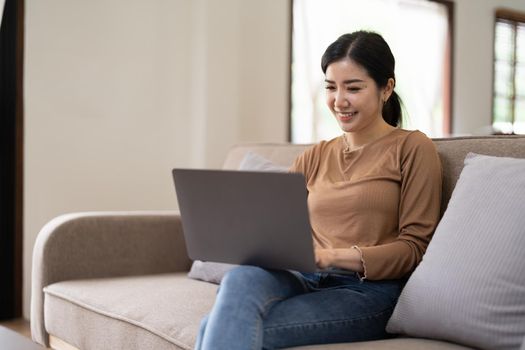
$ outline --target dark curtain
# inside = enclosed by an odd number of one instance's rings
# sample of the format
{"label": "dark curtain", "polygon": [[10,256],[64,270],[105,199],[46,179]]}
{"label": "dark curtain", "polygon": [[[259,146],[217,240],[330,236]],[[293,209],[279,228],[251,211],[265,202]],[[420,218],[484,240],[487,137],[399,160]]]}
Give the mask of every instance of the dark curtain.
{"label": "dark curtain", "polygon": [[6,0],[0,30],[0,194],[0,319],[8,319],[21,316],[22,282],[22,247],[21,212],[22,158],[22,81],[23,1],[15,0]]}

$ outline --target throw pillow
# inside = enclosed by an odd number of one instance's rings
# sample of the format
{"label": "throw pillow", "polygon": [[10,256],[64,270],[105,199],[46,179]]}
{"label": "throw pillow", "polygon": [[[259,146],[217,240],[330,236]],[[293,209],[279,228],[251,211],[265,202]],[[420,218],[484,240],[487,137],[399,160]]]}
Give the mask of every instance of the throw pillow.
{"label": "throw pillow", "polygon": [[469,153],[447,208],[423,259],[410,278],[402,292],[387,327],[388,332],[450,341],[481,349],[520,349],[525,333],[525,159],[518,159],[480,155]]}
{"label": "throw pillow", "polygon": [[193,263],[188,275],[190,278],[212,283],[219,284],[226,273],[238,265],[224,263],[210,262],[204,262],[196,259]]}
{"label": "throw pillow", "polygon": [[[187,277],[212,283],[220,284],[223,277],[229,270],[237,266],[238,265],[213,262],[205,262],[197,260],[193,262],[193,264]],[[246,154],[240,163],[239,170],[250,171],[286,172],[288,168],[283,166],[277,165],[273,163],[269,160],[253,152],[247,152]]]}
{"label": "throw pillow", "polygon": [[253,152],[247,152],[242,160],[239,165],[239,170],[248,171],[256,171],[279,172],[284,172],[288,171],[288,167],[278,165],[263,157]]}

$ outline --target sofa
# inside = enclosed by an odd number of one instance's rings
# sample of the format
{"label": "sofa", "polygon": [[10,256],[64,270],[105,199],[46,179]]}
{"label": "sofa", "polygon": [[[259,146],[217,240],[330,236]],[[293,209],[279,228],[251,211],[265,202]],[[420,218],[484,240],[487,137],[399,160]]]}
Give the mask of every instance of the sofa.
{"label": "sofa", "polygon": [[[43,345],[58,349],[193,349],[200,321],[209,311],[213,304],[218,285],[187,277],[192,262],[186,253],[180,215],[175,211],[141,211],[137,212],[92,212],[65,214],[53,219],[42,228],[38,235],[33,251],[31,313],[31,329],[33,340]],[[464,160],[468,152],[503,157],[525,158],[525,136],[480,136],[433,139],[441,158],[444,174],[443,183],[442,214],[445,210],[464,164]],[[347,349],[351,350],[380,349],[471,349],[475,347],[440,339],[399,334],[390,339],[356,343],[306,346],[299,349]],[[255,153],[278,165],[287,166],[307,145],[285,144],[251,144],[235,146],[228,153],[223,165],[223,169],[237,169],[247,153]]]}

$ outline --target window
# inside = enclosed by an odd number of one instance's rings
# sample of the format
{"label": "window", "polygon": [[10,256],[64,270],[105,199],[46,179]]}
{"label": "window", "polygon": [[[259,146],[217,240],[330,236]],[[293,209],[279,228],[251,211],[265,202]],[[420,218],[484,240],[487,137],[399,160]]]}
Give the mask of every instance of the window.
{"label": "window", "polygon": [[309,143],[340,136],[341,131],[324,103],[323,74],[320,67],[321,56],[328,45],[342,34],[363,29],[380,33],[388,43],[396,59],[396,90],[404,104],[402,127],[409,129],[419,129],[432,138],[450,134],[452,51],[452,39],[451,28],[453,3],[448,1],[411,0],[293,0],[293,9],[291,113],[291,141],[297,143]]}
{"label": "window", "polygon": [[497,10],[496,14],[494,44],[494,76],[493,99],[493,127],[496,133],[513,134],[525,134],[525,14],[520,14],[512,11],[504,10]]}

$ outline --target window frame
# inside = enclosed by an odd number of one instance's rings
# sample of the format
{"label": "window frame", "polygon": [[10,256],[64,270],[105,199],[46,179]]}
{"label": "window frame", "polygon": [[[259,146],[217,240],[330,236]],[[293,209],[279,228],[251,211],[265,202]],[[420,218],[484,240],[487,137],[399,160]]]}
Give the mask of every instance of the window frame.
{"label": "window frame", "polygon": [[[454,46],[455,28],[454,24],[455,20],[455,4],[454,0],[422,0],[441,4],[445,6],[447,11],[448,24],[447,43],[445,54],[447,58],[448,64],[443,75],[443,97],[444,101],[443,118],[443,133],[447,135],[453,134],[453,104],[454,88],[453,84],[454,78]],[[288,107],[287,142],[293,142],[292,137],[292,118],[293,98],[292,90],[293,72],[292,68],[293,60],[293,40],[294,14],[293,10],[295,1],[302,1],[300,0],[289,0],[290,9],[289,50],[289,72]]]}
{"label": "window frame", "polygon": [[24,113],[23,104],[24,42],[25,0],[6,0],[3,7],[3,13],[0,8],[0,69],[2,76],[0,84],[1,97],[0,102],[1,128],[5,147],[0,151],[0,157],[5,168],[1,170],[0,197],[0,209],[2,213],[0,229],[4,231],[0,240],[0,254],[3,264],[0,270],[0,278],[4,283],[5,287],[2,292],[2,298],[5,302],[0,305],[0,319],[8,319],[21,317],[23,309],[23,175],[24,171],[23,160],[24,146],[23,119]]}
{"label": "window frame", "polygon": [[[512,95],[509,100],[511,107],[511,115],[512,125],[516,119],[515,103],[516,101],[516,82],[517,50],[516,34],[518,25],[525,25],[525,13],[516,10],[505,8],[496,8],[494,16],[493,40],[492,79],[492,90],[491,113],[491,119],[490,124],[494,129],[495,118],[496,114],[495,109],[497,95],[496,90],[496,65],[497,61],[496,48],[496,30],[498,22],[504,21],[507,22],[511,22],[514,28],[514,44],[513,42],[514,58],[512,64],[511,79],[512,91]],[[498,134],[503,132],[497,130],[493,130]],[[515,134],[514,128],[510,134]]]}
{"label": "window frame", "polygon": [[444,107],[444,111],[443,130],[444,134],[452,134],[453,130],[453,106],[454,86],[453,82],[454,72],[454,45],[455,29],[454,25],[455,19],[455,4],[453,0],[427,0],[427,1],[439,3],[446,6],[447,10],[448,24],[448,32],[447,45],[445,54],[447,55],[448,63],[445,69],[443,89]]}

